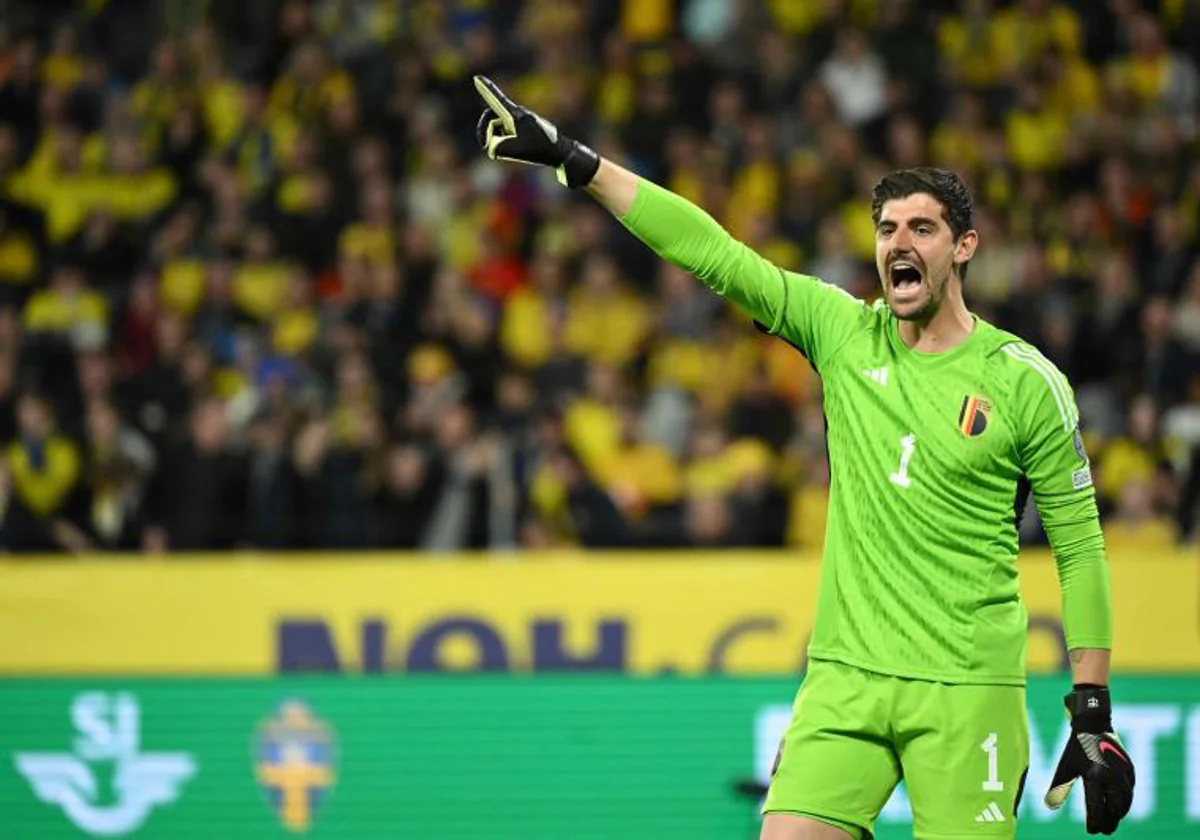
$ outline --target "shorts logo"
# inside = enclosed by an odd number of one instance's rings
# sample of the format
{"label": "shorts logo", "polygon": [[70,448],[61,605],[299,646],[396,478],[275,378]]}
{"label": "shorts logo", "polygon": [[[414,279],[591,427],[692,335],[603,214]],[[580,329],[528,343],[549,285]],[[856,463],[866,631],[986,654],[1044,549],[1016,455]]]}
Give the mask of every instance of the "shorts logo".
{"label": "shorts logo", "polygon": [[963,400],[958,419],[959,427],[962,433],[969,437],[979,436],[987,429],[991,407],[990,402],[980,396],[968,395]]}

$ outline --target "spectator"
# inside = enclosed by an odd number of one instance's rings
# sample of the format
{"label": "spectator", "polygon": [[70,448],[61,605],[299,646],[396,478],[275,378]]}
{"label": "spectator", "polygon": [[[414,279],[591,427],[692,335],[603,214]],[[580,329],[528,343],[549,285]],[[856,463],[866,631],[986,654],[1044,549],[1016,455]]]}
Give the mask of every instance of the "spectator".
{"label": "spectator", "polygon": [[4,471],[8,486],[8,498],[3,527],[5,545],[12,552],[39,552],[56,550],[83,551],[91,547],[81,527],[86,486],[81,479],[82,459],[78,444],[57,431],[53,406],[38,393],[26,392],[19,397],[16,404],[17,438],[9,445],[5,455]]}
{"label": "spectator", "polygon": [[152,552],[210,550],[228,550],[244,545],[247,478],[245,462],[231,445],[225,408],[219,399],[210,396],[199,399],[191,415],[189,435],[169,450],[147,496],[145,550]]}
{"label": "spectator", "polygon": [[[125,0],[83,14],[75,3],[34,4],[0,41],[0,429],[9,471],[9,543],[39,550],[434,547],[450,550],[515,546],[821,545],[827,488],[819,377],[789,345],[760,333],[689,276],[654,257],[597,207],[531,171],[493,165],[476,154],[471,129],[480,109],[469,75],[495,73],[564,128],[699,204],[754,251],[870,300],[878,294],[868,190],[890,168],[925,163],[955,168],[973,188],[980,243],[965,291],[973,311],[1037,344],[1074,383],[1107,517],[1133,531],[1174,511],[1179,536],[1195,539],[1200,339],[1200,199],[1194,21],[1171,4],[970,1],[958,4],[629,2],[585,16],[575,4],[494,4],[487,15],[396,15],[388,3],[209,3],[161,17]],[[1045,539],[1035,514],[1022,520],[1022,540]]]}

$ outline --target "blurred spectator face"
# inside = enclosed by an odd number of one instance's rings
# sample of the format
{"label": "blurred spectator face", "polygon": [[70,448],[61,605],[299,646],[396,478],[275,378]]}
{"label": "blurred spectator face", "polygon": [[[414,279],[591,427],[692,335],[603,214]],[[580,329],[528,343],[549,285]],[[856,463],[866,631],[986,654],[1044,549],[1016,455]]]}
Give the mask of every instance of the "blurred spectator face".
{"label": "blurred spectator face", "polygon": [[619,398],[621,389],[620,371],[613,365],[597,361],[590,364],[587,375],[588,395],[599,402],[610,403]]}
{"label": "blurred spectator face", "polygon": [[69,26],[61,26],[55,32],[53,37],[52,52],[59,55],[67,56],[72,55],[76,52],[77,42],[77,38],[74,28]]}
{"label": "blurred spectator face", "polygon": [[333,198],[333,186],[328,176],[324,172],[314,174],[309,181],[309,190],[308,211],[310,215],[318,216],[329,211],[332,206]]}
{"label": "blurred spectator face", "polygon": [[1163,45],[1162,35],[1156,21],[1150,13],[1141,13],[1134,17],[1130,31],[1130,37],[1134,53],[1143,58],[1154,58],[1162,51]]}
{"label": "blurred spectator face", "polygon": [[692,457],[696,459],[708,459],[718,457],[726,446],[727,438],[719,423],[710,422],[703,424],[696,429],[692,441]]}
{"label": "blurred spectator face", "polygon": [[1024,249],[1021,256],[1021,267],[1020,286],[1022,290],[1028,293],[1036,293],[1042,291],[1049,285],[1050,275],[1049,269],[1043,249],[1034,243]]}
{"label": "blurred spectator face", "polygon": [[111,448],[115,442],[120,426],[120,418],[112,404],[106,400],[93,400],[88,406],[86,420],[89,439],[92,445],[102,448]]}
{"label": "blurred spectator face", "polygon": [[182,365],[183,376],[188,385],[194,387],[202,386],[208,381],[213,369],[213,363],[211,355],[207,348],[198,343],[192,343],[187,346],[183,354]]}
{"label": "blurred spectator face", "polygon": [[747,121],[744,139],[745,153],[748,158],[756,160],[770,159],[773,154],[773,137],[770,123],[763,119],[754,119]]}
{"label": "blurred spectator face", "polygon": [[352,353],[342,356],[337,369],[337,379],[339,392],[343,399],[352,400],[369,395],[372,376],[370,367],[365,357],[359,353]]}
{"label": "blurred spectator face", "polygon": [[76,128],[69,126],[65,126],[57,133],[56,156],[58,167],[65,172],[75,172],[80,169],[82,161],[82,136]]}
{"label": "blurred spectator face", "polygon": [[583,284],[590,293],[599,297],[609,297],[617,291],[619,286],[619,278],[616,262],[608,255],[596,253],[588,257],[583,270]]}
{"label": "blurred spectator face", "polygon": [[526,418],[534,403],[536,395],[533,384],[529,377],[515,372],[508,372],[500,377],[497,387],[497,402],[511,425]]}
{"label": "blurred spectator face", "polygon": [[67,95],[61,88],[47,86],[41,90],[38,106],[43,122],[49,124],[58,124],[63,120],[67,112]]}
{"label": "blurred spectator face", "polygon": [[1080,193],[1073,196],[1066,205],[1064,216],[1064,223],[1068,236],[1076,240],[1083,240],[1092,237],[1096,224],[1096,204],[1094,195],[1087,193]]}
{"label": "blurred spectator face", "polygon": [[473,413],[467,404],[459,403],[449,407],[443,416],[436,431],[438,443],[445,452],[454,452],[470,442],[473,431],[474,423]]}
{"label": "blurred spectator face", "polygon": [[489,26],[481,24],[470,27],[464,34],[462,43],[467,65],[472,68],[488,68],[494,61],[496,41],[493,31]]}
{"label": "blurred spectator face", "polygon": [[818,233],[818,252],[823,257],[835,257],[844,255],[847,251],[847,237],[842,223],[834,217],[822,222]]}
{"label": "blurred spectator face", "polygon": [[371,137],[364,139],[357,144],[353,152],[353,167],[356,177],[360,180],[369,180],[386,177],[386,150],[378,138]]}
{"label": "blurred spectator face", "polygon": [[396,263],[375,264],[371,271],[371,298],[378,303],[385,303],[394,302],[399,299],[403,285],[401,267]]}
{"label": "blurred spectator face", "polygon": [[1142,325],[1146,341],[1158,344],[1164,343],[1170,339],[1172,334],[1172,313],[1171,304],[1168,299],[1161,297],[1153,297],[1145,304],[1142,315]]}
{"label": "blurred spectator face", "polygon": [[222,259],[213,262],[210,266],[207,277],[207,294],[209,302],[220,303],[226,303],[232,300],[233,281],[235,270],[234,264],[230,261]]}
{"label": "blurred spectator face", "polygon": [[303,84],[314,85],[320,82],[325,72],[325,62],[323,52],[319,44],[313,41],[302,43],[297,49],[293,61],[293,71],[298,81]]}
{"label": "blurred spectator face", "polygon": [[575,458],[564,448],[557,448],[551,454],[548,460],[548,465],[555,479],[569,491],[575,489],[583,479],[584,475],[582,468]]}
{"label": "blurred spectator face", "polygon": [[194,443],[201,452],[210,453],[220,450],[227,440],[228,425],[224,405],[217,399],[205,399],[198,405],[193,413],[191,429]]}
{"label": "blurred spectator face", "polygon": [[261,123],[265,116],[268,102],[268,95],[266,90],[262,85],[252,84],[244,88],[242,100],[243,110],[243,118],[248,124],[255,125]]}
{"label": "blurred spectator face", "polygon": [[924,140],[920,127],[914,118],[907,116],[899,116],[890,121],[888,128],[888,139],[890,153],[897,167],[910,167],[917,166],[923,163],[925,157]]}
{"label": "blurred spectator face", "polygon": [[160,356],[165,359],[171,359],[178,358],[184,347],[187,337],[187,329],[186,322],[177,315],[167,313],[160,317],[156,323],[156,344]]}
{"label": "blurred spectator face", "polygon": [[110,167],[114,172],[123,173],[136,173],[142,168],[142,156],[139,143],[135,137],[123,135],[116,138],[112,145],[110,153]]}
{"label": "blurred spectator face", "polygon": [[272,258],[274,254],[274,241],[269,231],[264,228],[256,227],[247,234],[246,241],[246,255],[248,259],[255,261],[266,261]]}
{"label": "blurred spectator face", "polygon": [[389,488],[399,495],[408,495],[416,492],[424,484],[426,473],[426,460],[420,449],[412,445],[392,446],[388,454],[385,472],[385,480]]}
{"label": "blurred spectator face", "polygon": [[476,301],[466,306],[455,321],[455,336],[467,346],[479,346],[487,344],[493,334],[492,321],[485,306],[480,302]]}
{"label": "blurred spectator face", "polygon": [[847,28],[840,33],[837,43],[837,52],[842,60],[849,63],[856,63],[866,57],[868,46],[864,33],[854,28]]}
{"label": "blurred spectator face", "polygon": [[366,186],[363,193],[363,205],[362,210],[364,219],[372,225],[383,226],[391,225],[392,217],[392,200],[391,191],[386,181],[378,178]]}
{"label": "blurred spectator face", "polygon": [[1132,403],[1129,410],[1128,429],[1130,436],[1136,441],[1142,444],[1150,444],[1157,436],[1158,414],[1153,398],[1148,395],[1139,395]]}
{"label": "blurred spectator face", "polygon": [[53,423],[53,416],[51,406],[40,397],[32,394],[25,394],[19,398],[17,405],[17,421],[20,434],[23,438],[34,440],[40,440],[46,437],[49,433]]}
{"label": "blurred spectator face", "polygon": [[38,45],[36,39],[32,37],[26,37],[17,44],[13,59],[13,77],[29,84],[36,78],[39,60],[38,53]]}
{"label": "blurred spectator face", "polygon": [[354,96],[345,96],[332,103],[329,112],[329,122],[335,133],[344,136],[356,134],[360,121],[360,115],[357,100]]}
{"label": "blurred spectator face", "polygon": [[1150,481],[1142,479],[1135,479],[1124,484],[1119,491],[1117,518],[1124,522],[1133,523],[1140,523],[1152,518],[1154,514],[1153,506],[1154,498],[1153,487]]}
{"label": "blurred spectator face", "polygon": [[1123,300],[1128,298],[1133,291],[1131,281],[1132,272],[1128,260],[1118,255],[1112,255],[1100,261],[1097,273],[1097,279],[1101,298],[1105,300]]}
{"label": "blurred spectator face", "polygon": [[351,300],[360,300],[365,297],[372,284],[372,267],[366,258],[359,256],[343,255],[338,264],[338,273],[341,280],[341,286],[347,298]]}
{"label": "blurred spectator face", "polygon": [[722,82],[715,87],[711,95],[710,108],[713,123],[719,125],[730,125],[739,122],[744,110],[744,99],[740,89],[734,82]]}
{"label": "blurred spectator face", "polygon": [[311,19],[310,4],[305,0],[288,0],[280,11],[280,33],[291,40],[307,33],[311,26]]}
{"label": "blurred spectator face", "polygon": [[94,398],[106,397],[109,393],[112,379],[112,365],[111,360],[105,352],[88,352],[79,354],[77,358],[78,375],[80,383],[80,388],[85,397]]}
{"label": "blurred spectator face", "polygon": [[55,294],[65,297],[70,297],[79,293],[85,285],[85,278],[82,269],[77,266],[65,266],[55,271],[51,283]]}
{"label": "blurred spectator face", "polygon": [[251,446],[257,451],[276,453],[282,451],[285,441],[285,431],[283,423],[274,415],[256,418],[251,425],[249,431],[249,438]]}
{"label": "blurred spectator face", "polygon": [[1184,226],[1177,207],[1165,205],[1156,210],[1154,221],[1155,236],[1157,247],[1172,249],[1182,247],[1185,243]]}
{"label": "blurred spectator face", "polygon": [[707,495],[691,496],[687,501],[685,517],[687,532],[692,542],[700,545],[721,543],[728,535],[731,523],[728,505],[719,495]]}
{"label": "blurred spectator face", "polygon": [[564,265],[562,259],[555,254],[542,251],[535,256],[531,266],[532,280],[535,287],[542,294],[549,297],[556,297],[562,290],[565,284],[564,279]]}
{"label": "blurred spectator face", "polygon": [[168,40],[160,43],[154,51],[152,72],[160,79],[174,81],[179,75],[181,65],[178,45],[174,41]]}
{"label": "blurred spectator face", "polygon": [[833,103],[828,91],[820,82],[810,82],[803,89],[801,96],[801,107],[804,120],[809,127],[813,128],[827,124],[833,120]]}

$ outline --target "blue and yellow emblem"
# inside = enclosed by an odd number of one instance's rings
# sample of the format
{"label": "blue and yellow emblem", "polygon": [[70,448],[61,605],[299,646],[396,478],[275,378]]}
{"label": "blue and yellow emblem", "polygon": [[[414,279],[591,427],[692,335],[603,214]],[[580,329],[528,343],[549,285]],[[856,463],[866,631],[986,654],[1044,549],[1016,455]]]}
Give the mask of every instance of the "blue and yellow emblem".
{"label": "blue and yellow emblem", "polygon": [[306,832],[311,826],[316,812],[335,780],[335,742],[333,730],[315,715],[303,701],[290,700],[281,704],[275,715],[262,723],[255,746],[256,778],[284,827],[292,833]]}

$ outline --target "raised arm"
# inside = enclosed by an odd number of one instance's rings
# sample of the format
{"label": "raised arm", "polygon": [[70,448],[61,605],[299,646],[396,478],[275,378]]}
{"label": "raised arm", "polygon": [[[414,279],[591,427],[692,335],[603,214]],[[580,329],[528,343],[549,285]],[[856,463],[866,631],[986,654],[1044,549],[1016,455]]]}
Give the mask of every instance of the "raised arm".
{"label": "raised arm", "polygon": [[562,135],[552,123],[509,99],[491,80],[476,76],[474,85],[488,106],[476,128],[478,142],[491,159],[552,167],[562,185],[586,189],[636,236],[658,254],[694,275],[709,287],[747,312],[764,330],[781,336],[804,352],[818,369],[868,314],[866,305],[835,286],[779,268],[733,237],[702,208],[596,154],[584,144]]}
{"label": "raised arm", "polygon": [[592,195],[616,217],[621,218],[629,214],[633,206],[638,189],[639,177],[625,168],[606,159],[600,157],[598,170],[585,189]]}

